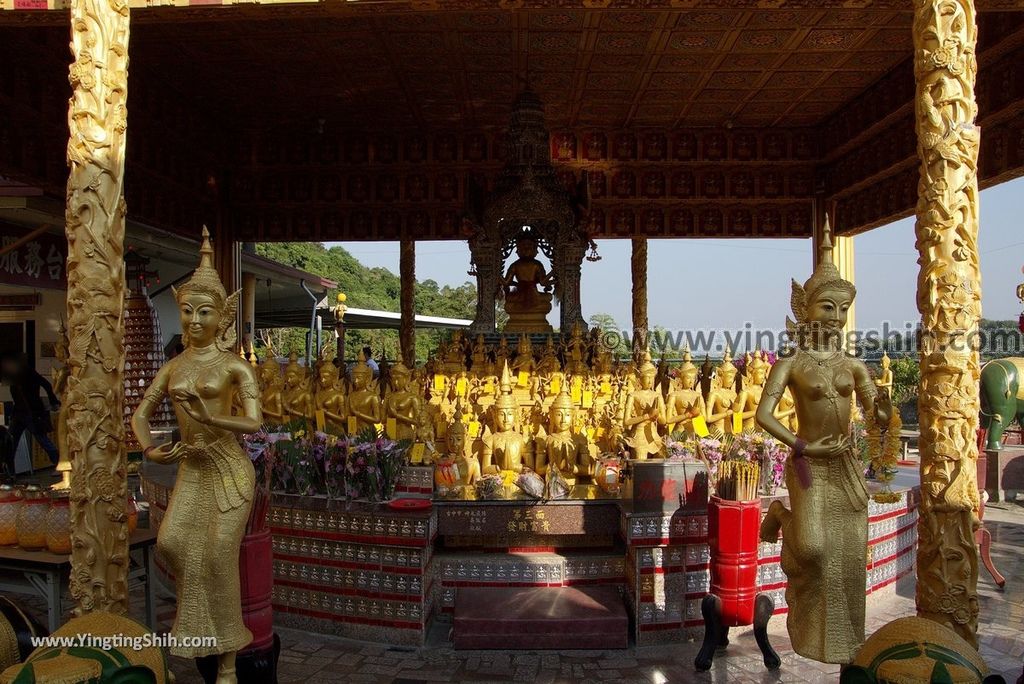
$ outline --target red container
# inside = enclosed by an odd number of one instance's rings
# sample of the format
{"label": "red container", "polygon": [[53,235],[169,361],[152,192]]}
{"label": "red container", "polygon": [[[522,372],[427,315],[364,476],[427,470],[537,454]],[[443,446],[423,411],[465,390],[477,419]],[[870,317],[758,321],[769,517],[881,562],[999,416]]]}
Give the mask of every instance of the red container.
{"label": "red container", "polygon": [[759,531],[761,516],[761,500],[737,501],[725,500],[712,496],[708,505],[708,533],[711,567],[711,592],[721,600],[723,626],[734,626],[749,625],[753,623],[755,598],[757,591],[757,582]]}
{"label": "red container", "polygon": [[273,570],[272,539],[269,528],[262,531],[245,536],[241,544],[239,570],[240,570],[242,611],[244,624],[253,633],[253,640],[243,651],[270,649],[273,643],[273,621],[272,604]]}

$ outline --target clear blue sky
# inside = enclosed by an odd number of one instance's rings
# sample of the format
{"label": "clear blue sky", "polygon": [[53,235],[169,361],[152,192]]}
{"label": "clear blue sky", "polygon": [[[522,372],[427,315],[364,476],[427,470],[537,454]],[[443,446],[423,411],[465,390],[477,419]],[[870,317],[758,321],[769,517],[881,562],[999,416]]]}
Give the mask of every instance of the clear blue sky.
{"label": "clear blue sky", "polygon": [[[811,245],[809,240],[662,240],[649,243],[649,323],[672,330],[741,329],[748,322],[755,328],[781,329],[789,311],[790,277],[802,282],[811,274]],[[912,217],[855,237],[858,329],[879,326],[886,320],[894,329],[919,321],[915,297],[918,268]],[[984,317],[992,319],[1016,319],[1022,310],[1015,293],[1024,263],[1024,236],[1019,215],[1024,178],[982,191],[980,241]],[[585,319],[596,313],[610,313],[621,327],[631,327],[630,241],[606,240],[598,242],[602,261],[583,263],[582,303]],[[416,256],[416,277],[454,285],[468,281],[469,252],[464,242],[418,242]],[[398,243],[362,243],[340,243],[364,264],[398,271]],[[557,311],[548,318],[557,325]]]}

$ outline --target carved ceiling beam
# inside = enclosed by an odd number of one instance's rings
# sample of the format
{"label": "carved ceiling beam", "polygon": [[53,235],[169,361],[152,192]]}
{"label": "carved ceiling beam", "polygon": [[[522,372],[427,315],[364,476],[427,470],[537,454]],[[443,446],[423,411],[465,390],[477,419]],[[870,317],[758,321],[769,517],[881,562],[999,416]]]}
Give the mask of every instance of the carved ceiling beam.
{"label": "carved ceiling beam", "polygon": [[[335,0],[310,3],[293,0],[263,0],[258,7],[252,7],[249,0],[222,0],[216,4],[198,7],[177,5],[175,0],[129,0],[127,4],[133,11],[133,20],[139,23],[178,21],[236,21],[254,17],[265,17],[267,5],[294,17],[316,18],[354,16],[378,16],[383,13],[447,12],[508,12],[507,5],[488,0],[454,0],[441,3],[412,0],[376,0],[372,2],[342,2]],[[760,0],[687,0],[686,9],[744,9],[761,12],[784,11],[796,9],[849,9],[849,0],[791,0],[767,4]],[[664,3],[651,1],[639,4],[634,0],[611,0],[599,7],[591,0],[516,0],[516,10],[585,10],[597,13],[619,11],[664,12]],[[46,8],[12,12],[17,0],[0,0],[0,24],[56,25],[66,21],[71,0],[47,0]],[[1024,9],[1024,0],[981,0],[978,9],[982,12],[1010,12]],[[909,12],[907,4],[901,0],[866,0],[857,4],[857,9]]]}

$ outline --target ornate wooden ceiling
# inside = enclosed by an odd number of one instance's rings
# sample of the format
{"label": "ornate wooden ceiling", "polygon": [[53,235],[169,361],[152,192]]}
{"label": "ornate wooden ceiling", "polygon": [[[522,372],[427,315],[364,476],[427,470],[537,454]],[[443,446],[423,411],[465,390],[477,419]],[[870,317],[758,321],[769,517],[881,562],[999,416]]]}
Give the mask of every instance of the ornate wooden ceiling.
{"label": "ornate wooden ceiling", "polygon": [[251,19],[138,24],[133,30],[133,67],[153,65],[177,88],[256,127],[269,123],[355,127],[372,130],[439,128],[476,130],[504,128],[513,96],[527,82],[543,99],[551,127],[725,126],[790,127],[816,125],[911,54],[910,15],[893,11],[829,10],[557,11],[424,12],[367,16],[309,16],[308,9],[279,9]]}
{"label": "ornate wooden ceiling", "polygon": [[[722,9],[694,0],[534,0],[444,2],[387,0],[338,4],[169,8],[137,11],[132,20],[127,196],[130,215],[155,225],[194,233],[202,221],[230,226],[244,239],[392,239],[406,231],[424,240],[460,237],[459,215],[470,176],[487,181],[501,166],[502,137],[513,97],[526,81],[545,100],[555,162],[568,185],[589,170],[595,201],[590,224],[595,236],[807,236],[815,203],[838,203],[840,231],[857,231],[908,213],[915,198],[910,16],[887,2],[849,10],[830,0],[762,9],[737,1]],[[0,12],[0,175],[35,183],[58,195],[65,180],[67,36],[61,12]],[[1003,179],[1024,171],[1024,78],[1018,72],[1024,50],[1024,12],[982,13],[979,94],[984,145],[982,181]],[[525,11],[493,10],[511,4]]]}

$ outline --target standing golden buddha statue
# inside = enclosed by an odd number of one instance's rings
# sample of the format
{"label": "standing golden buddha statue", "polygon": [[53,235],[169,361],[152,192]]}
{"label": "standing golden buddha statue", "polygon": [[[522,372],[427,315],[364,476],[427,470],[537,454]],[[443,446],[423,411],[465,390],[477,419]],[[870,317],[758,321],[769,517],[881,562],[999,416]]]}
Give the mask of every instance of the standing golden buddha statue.
{"label": "standing golden buddha statue", "polygon": [[272,351],[268,350],[266,358],[260,366],[260,380],[262,388],[261,399],[261,405],[264,417],[268,424],[276,426],[284,425],[288,421],[284,405],[284,381],[280,371],[280,366],[274,357]]}
{"label": "standing golden buddha statue", "polygon": [[390,390],[383,400],[383,415],[386,427],[390,421],[394,420],[394,431],[390,438],[398,440],[415,440],[421,411],[421,402],[420,397],[410,391],[410,371],[401,361],[390,368]]}
{"label": "standing golden buddha statue", "polygon": [[745,370],[743,388],[739,395],[735,405],[735,413],[739,414],[742,421],[742,427],[744,431],[753,430],[756,426],[755,416],[757,407],[761,400],[767,376],[770,366],[765,359],[763,353],[759,350],[749,357]]}
{"label": "standing golden buddha statue", "polygon": [[669,432],[681,431],[689,435],[694,435],[693,418],[705,415],[705,405],[703,397],[697,384],[698,369],[692,362],[692,356],[688,348],[684,351],[684,361],[678,372],[666,402],[666,420]]}
{"label": "standing golden buddha statue", "polygon": [[[373,387],[373,373],[361,351],[359,359],[355,364],[351,372],[353,388],[348,398],[348,416],[355,419],[355,435],[369,428],[373,428],[380,423],[382,410],[380,397],[376,387]],[[347,431],[353,433],[352,429]]]}
{"label": "standing golden buddha statue", "polygon": [[[161,368],[132,418],[132,427],[146,457],[162,464],[178,463],[177,480],[158,536],[157,547],[177,582],[177,611],[171,633],[181,643],[214,637],[216,646],[170,646],[170,654],[188,658],[219,654],[216,684],[236,684],[235,653],[253,640],[242,619],[239,571],[239,552],[254,493],[255,472],[249,458],[239,445],[238,435],[258,431],[263,419],[257,380],[250,365],[235,354],[235,317],[239,292],[228,297],[213,266],[213,251],[204,227],[200,263],[190,280],[174,293],[179,308],[185,351]],[[154,446],[149,420],[168,395],[173,403],[181,434],[181,442]],[[240,415],[232,415],[233,399],[237,395]]]}
{"label": "standing golden buddha statue", "polygon": [[726,425],[726,419],[731,419],[738,396],[735,386],[736,378],[738,371],[732,360],[730,352],[726,350],[725,356],[721,364],[717,368],[706,403],[707,417],[708,426],[712,433],[723,434],[732,431],[732,425]]}
{"label": "standing golden buddha statue", "polygon": [[316,411],[323,411],[325,425],[344,430],[346,411],[344,386],[339,374],[338,368],[330,361],[323,362],[318,371],[317,391],[314,398]]}
{"label": "standing golden buddha statue", "polygon": [[[774,544],[781,528],[783,535],[781,565],[787,576],[788,631],[796,653],[826,663],[849,663],[864,639],[868,495],[859,458],[849,439],[852,396],[855,392],[866,413],[874,413],[879,424],[887,424],[891,407],[887,396],[876,397],[876,388],[863,361],[844,353],[842,334],[856,291],[853,284],[843,279],[831,259],[831,246],[827,226],[817,267],[803,288],[793,280],[791,301],[796,322],[787,320],[787,327],[796,343],[795,352],[777,361],[772,367],[756,417],[763,429],[793,449],[785,474],[791,509],[773,501],[761,525],[761,539]],[[795,435],[774,416],[775,407],[788,387],[793,393],[800,432]]]}
{"label": "standing golden buddha statue", "polygon": [[646,351],[643,364],[638,369],[640,388],[631,392],[626,400],[623,424],[627,434],[626,442],[633,458],[644,459],[662,456],[664,447],[661,431],[666,423],[666,413],[664,400],[661,392],[655,389],[656,366],[652,363],[649,351]]}
{"label": "standing golden buddha statue", "polygon": [[502,371],[500,392],[493,407],[494,431],[484,436],[481,464],[484,475],[505,471],[521,472],[523,466],[529,464],[527,439],[516,429],[516,422],[518,407],[512,392],[510,373],[507,364]]}
{"label": "standing golden buddha statue", "polygon": [[884,350],[880,362],[881,369],[879,375],[874,381],[879,390],[885,392],[891,399],[892,395],[893,379],[893,373],[891,369],[891,359]]}

